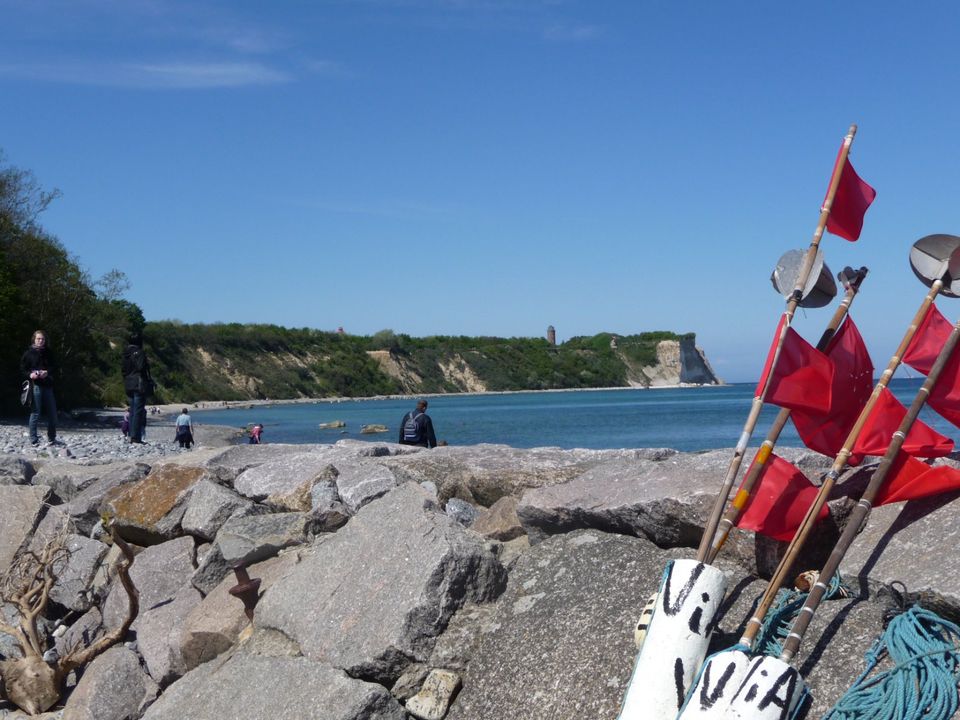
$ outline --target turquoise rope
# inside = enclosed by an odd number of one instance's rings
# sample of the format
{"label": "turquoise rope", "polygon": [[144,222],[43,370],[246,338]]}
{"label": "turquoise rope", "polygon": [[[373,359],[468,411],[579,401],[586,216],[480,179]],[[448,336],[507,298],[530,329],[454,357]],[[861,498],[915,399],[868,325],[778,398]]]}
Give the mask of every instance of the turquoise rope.
{"label": "turquoise rope", "polygon": [[[754,643],[754,647],[757,654],[779,657],[782,651],[782,646],[799,612],[806,600],[808,593],[794,589],[780,588],[774,603],[766,615],[757,638]],[[843,585],[839,574],[835,574],[829,583],[824,599],[832,599],[838,596],[849,596],[849,589]]]}
{"label": "turquoise rope", "polygon": [[[822,720],[949,720],[958,710],[958,685],[960,681],[960,627],[915,605],[892,620],[883,634],[865,655],[866,667],[848,691],[826,715]],[[889,658],[894,667],[868,678],[884,658]]]}

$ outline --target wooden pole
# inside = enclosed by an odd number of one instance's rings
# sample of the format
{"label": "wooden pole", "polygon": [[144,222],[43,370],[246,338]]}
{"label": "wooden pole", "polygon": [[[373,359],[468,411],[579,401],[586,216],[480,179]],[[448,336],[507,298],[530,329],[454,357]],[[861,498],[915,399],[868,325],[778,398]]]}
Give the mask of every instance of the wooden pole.
{"label": "wooden pole", "polygon": [[697,560],[702,562],[706,560],[735,479],[739,471],[749,441],[757,422],[791,322],[796,309],[803,297],[803,290],[809,278],[834,200],[842,172],[846,164],[850,149],[858,127],[854,123],[849,128],[839,152],[817,226],[798,275],[795,287],[787,303],[784,313],[785,319],[775,348],[773,360],[764,386],[754,400],[719,492],[715,500],[698,549]]}
{"label": "wooden pole", "polygon": [[880,378],[866,404],[846,439],[830,470],[826,475],[818,492],[771,579],[754,615],[750,619],[739,643],[750,646],[762,626],[762,620],[773,603],[777,592],[784,581],[816,522],[819,513],[846,464],[855,443],[880,395],[899,366],[903,355],[933,302],[943,285],[943,278],[948,268],[948,261],[944,259],[938,279],[934,280],[898,347]]}
{"label": "wooden pole", "polygon": [[[783,408],[779,412],[758,451],[734,499],[721,520],[706,559],[707,563],[712,563],[720,551],[750,498],[753,490],[791,413],[790,408]],[[841,323],[847,315],[851,304],[858,291],[860,285],[867,273],[867,268],[861,268],[852,280],[847,283],[845,295],[823,333],[817,345],[818,350],[825,351]]]}
{"label": "wooden pole", "polygon": [[868,518],[872,505],[888,474],[910,430],[951,356],[960,338],[960,321],[958,321],[941,349],[931,370],[891,440],[890,444],[861,498],[848,518],[842,534],[821,571],[819,579],[811,590],[784,643],[780,659],[788,663],[795,655],[804,634],[827,589],[826,583],[833,577],[847,551]]}

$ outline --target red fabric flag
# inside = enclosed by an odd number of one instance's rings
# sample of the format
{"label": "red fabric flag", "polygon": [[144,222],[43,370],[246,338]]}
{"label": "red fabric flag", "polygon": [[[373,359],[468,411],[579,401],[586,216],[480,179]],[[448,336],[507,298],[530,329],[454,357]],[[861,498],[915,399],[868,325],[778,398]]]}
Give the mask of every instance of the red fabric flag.
{"label": "red fabric flag", "polygon": [[[826,354],[834,362],[834,376],[831,407],[828,413],[822,414],[794,410],[790,415],[798,432],[806,447],[832,457],[837,455],[870,396],[873,388],[873,365],[862,338],[852,318],[848,316],[827,347]],[[848,464],[855,466],[861,462],[863,455],[850,455]]]}
{"label": "red fabric flag", "polygon": [[[826,226],[828,232],[850,241],[856,241],[861,233],[865,212],[876,197],[876,191],[858,176],[848,157],[841,172],[840,179]],[[838,154],[837,162],[840,162],[843,146]]]}
{"label": "red fabric flag", "polygon": [[899,453],[890,472],[874,502],[875,506],[918,499],[952,491],[960,490],[960,471],[948,466],[932,467],[903,453]]}
{"label": "red fabric flag", "polygon": [[[775,454],[771,454],[760,476],[745,510],[737,522],[737,526],[778,540],[789,541],[799,527],[818,490],[798,468]],[[818,514],[818,519],[822,519],[830,513],[825,505]]]}
{"label": "red fabric flag", "polygon": [[[904,362],[925,375],[929,373],[940,351],[953,329],[953,325],[945,318],[935,306],[931,306],[904,355]],[[946,419],[955,425],[960,426],[960,351],[955,349],[941,373],[927,401],[930,406]]]}
{"label": "red fabric flag", "polygon": [[787,408],[805,410],[825,414],[829,409],[831,401],[831,389],[834,373],[833,364],[829,358],[807,342],[791,328],[787,328],[786,336],[775,368],[772,368],[778,339],[787,317],[782,316],[769,351],[760,380],[755,391],[756,396],[760,396],[769,377],[769,387],[764,398],[765,402]]}
{"label": "red fabric flag", "polygon": [[[888,388],[883,389],[854,446],[853,451],[863,455],[884,455],[894,434],[908,410],[896,399]],[[938,433],[920,420],[915,420],[902,446],[902,451],[910,455],[922,457],[938,457],[951,453],[954,444],[952,440]]]}

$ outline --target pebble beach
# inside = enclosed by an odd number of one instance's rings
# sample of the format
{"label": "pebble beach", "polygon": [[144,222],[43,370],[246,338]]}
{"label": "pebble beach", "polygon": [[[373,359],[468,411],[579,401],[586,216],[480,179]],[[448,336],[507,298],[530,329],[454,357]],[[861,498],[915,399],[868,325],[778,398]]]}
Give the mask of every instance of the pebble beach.
{"label": "pebble beach", "polygon": [[221,447],[237,443],[241,434],[238,429],[217,425],[194,424],[195,442],[191,450],[180,448],[174,437],[174,422],[177,410],[164,406],[159,414],[148,414],[145,442],[141,444],[129,444],[119,429],[123,411],[91,411],[79,414],[74,419],[62,414],[57,431],[57,444],[47,443],[46,425],[42,420],[38,426],[39,444],[35,446],[30,443],[26,417],[0,420],[0,454],[21,456],[30,459],[56,459],[76,461],[80,464],[99,464],[120,460],[184,454],[206,447]]}

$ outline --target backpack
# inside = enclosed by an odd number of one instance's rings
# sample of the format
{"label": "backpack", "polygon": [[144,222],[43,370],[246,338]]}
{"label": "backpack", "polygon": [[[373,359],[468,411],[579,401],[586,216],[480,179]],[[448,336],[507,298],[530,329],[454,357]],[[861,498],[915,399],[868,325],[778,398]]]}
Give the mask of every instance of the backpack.
{"label": "backpack", "polygon": [[412,410],[406,417],[403,424],[402,433],[403,441],[416,443],[421,442],[422,426],[421,418],[423,414],[415,414]]}

